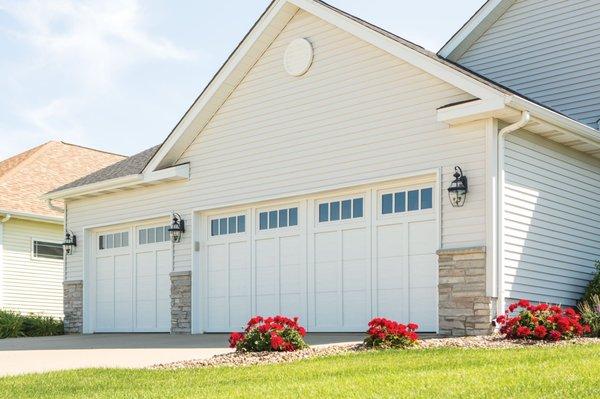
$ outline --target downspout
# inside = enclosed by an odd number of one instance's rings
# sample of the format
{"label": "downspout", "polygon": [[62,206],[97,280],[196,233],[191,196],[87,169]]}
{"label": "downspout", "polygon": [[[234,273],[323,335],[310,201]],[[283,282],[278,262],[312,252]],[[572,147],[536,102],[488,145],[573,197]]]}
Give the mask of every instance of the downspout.
{"label": "downspout", "polygon": [[526,110],[522,112],[521,117],[518,121],[501,129],[498,134],[497,153],[498,170],[497,189],[497,204],[498,210],[497,229],[498,227],[497,236],[498,243],[497,264],[498,269],[497,280],[497,314],[502,314],[505,308],[504,285],[504,213],[505,209],[504,204],[505,172],[505,139],[507,135],[526,126],[531,121],[530,112]]}
{"label": "downspout", "polygon": [[4,224],[11,219],[11,214],[7,213],[0,221],[0,309],[2,309],[4,305],[3,299],[4,301],[3,278],[3,260],[4,250],[3,246],[4,232]]}

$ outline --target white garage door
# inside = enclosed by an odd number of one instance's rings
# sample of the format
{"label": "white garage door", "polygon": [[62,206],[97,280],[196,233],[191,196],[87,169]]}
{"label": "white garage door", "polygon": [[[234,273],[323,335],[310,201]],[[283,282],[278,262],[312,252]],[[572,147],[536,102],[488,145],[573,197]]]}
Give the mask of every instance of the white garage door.
{"label": "white garage door", "polygon": [[208,332],[238,331],[252,315],[279,315],[299,316],[310,331],[364,331],[369,320],[376,316],[389,317],[399,321],[420,323],[423,331],[437,331],[437,259],[435,252],[440,244],[433,184],[411,187],[389,187],[385,189],[373,189],[324,198],[307,198],[299,201],[270,206],[252,207],[236,211],[205,215],[203,222],[205,234],[203,280],[203,329]]}
{"label": "white garage door", "polygon": [[155,225],[134,226],[119,230],[98,232],[94,235],[95,251],[95,332],[170,332],[170,291],[171,249],[167,225],[159,224]]}

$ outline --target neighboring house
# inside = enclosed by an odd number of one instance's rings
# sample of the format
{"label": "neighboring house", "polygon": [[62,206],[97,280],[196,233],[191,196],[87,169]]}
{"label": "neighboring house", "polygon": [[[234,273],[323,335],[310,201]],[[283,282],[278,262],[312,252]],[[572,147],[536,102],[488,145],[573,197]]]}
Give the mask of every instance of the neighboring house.
{"label": "neighboring house", "polygon": [[[591,275],[594,261],[600,254],[600,132],[583,120],[574,120],[536,98],[532,99],[475,72],[317,0],[277,0],[273,2],[161,145],[46,194],[46,198],[66,200],[68,227],[78,236],[78,245],[66,260],[65,303],[67,329],[72,332],[164,331],[201,333],[239,330],[252,314],[299,316],[310,331],[364,331],[370,318],[377,315],[420,323],[421,330],[455,334],[487,333],[493,316],[509,301],[520,298],[574,305]],[[504,2],[491,1],[457,36],[477,46],[474,32],[491,30],[503,11],[511,12]],[[457,165],[468,178],[468,194],[463,207],[451,205],[448,192]],[[530,1],[528,18],[516,19],[508,30],[544,18],[545,2]],[[166,231],[175,212],[186,222],[181,242],[171,243]],[[491,41],[508,53],[515,41],[499,38]],[[471,47],[454,38],[454,47]]]}
{"label": "neighboring house", "polygon": [[121,156],[61,142],[51,141],[27,151],[0,162],[0,309],[7,309],[25,313],[35,313],[59,317],[63,316],[63,294],[64,266],[62,245],[65,235],[63,226],[64,216],[61,208],[62,204],[56,201],[52,209],[40,196],[46,192],[124,158]]}

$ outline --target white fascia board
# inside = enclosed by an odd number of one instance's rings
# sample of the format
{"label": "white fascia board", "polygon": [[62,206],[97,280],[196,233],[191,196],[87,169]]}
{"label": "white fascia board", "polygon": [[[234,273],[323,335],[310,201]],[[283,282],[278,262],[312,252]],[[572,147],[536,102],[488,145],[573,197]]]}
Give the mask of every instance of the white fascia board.
{"label": "white fascia board", "polygon": [[63,216],[55,216],[41,215],[32,213],[13,211],[8,210],[0,209],[0,215],[9,215],[13,218],[20,219],[45,222],[56,224],[63,224]]}
{"label": "white fascia board", "polygon": [[289,2],[313,14],[331,24],[336,26],[373,45],[434,76],[449,83],[458,88],[476,97],[483,99],[502,98],[503,94],[488,85],[473,78],[445,64],[415,50],[362,24],[318,3],[311,0],[289,0]]}
{"label": "white fascia board", "polygon": [[443,108],[437,110],[437,121],[447,123],[451,125],[469,122],[469,121],[482,119],[495,116],[502,112],[506,111],[507,106],[504,98],[496,98],[488,100],[477,100]]}
{"label": "white fascia board", "polygon": [[283,0],[274,3],[266,12],[235,51],[225,63],[221,69],[177,125],[144,169],[143,173],[156,170],[160,165],[163,160],[183,135],[193,133],[197,134],[199,130],[193,129],[194,123],[196,119],[201,112],[213,99],[220,98],[224,101],[227,95],[221,95],[222,90],[232,91],[235,87],[227,87],[226,81],[240,65],[255,43],[267,29],[272,21],[277,17],[287,3],[287,1]]}
{"label": "white fascia board", "polygon": [[529,111],[531,115],[546,122],[550,123],[575,135],[588,143],[600,147],[600,131],[582,123],[535,103],[518,96],[509,96],[506,101],[507,105],[520,111]]}
{"label": "white fascia board", "polygon": [[77,187],[69,188],[59,191],[46,194],[41,199],[64,199],[87,195],[102,191],[123,189],[122,188],[137,186],[164,181],[189,179],[189,164],[183,164],[157,171],[143,174],[131,175],[108,180]]}
{"label": "white fascia board", "polygon": [[516,0],[488,0],[452,37],[438,52],[438,55],[453,61],[457,61],[485,31],[487,31]]}

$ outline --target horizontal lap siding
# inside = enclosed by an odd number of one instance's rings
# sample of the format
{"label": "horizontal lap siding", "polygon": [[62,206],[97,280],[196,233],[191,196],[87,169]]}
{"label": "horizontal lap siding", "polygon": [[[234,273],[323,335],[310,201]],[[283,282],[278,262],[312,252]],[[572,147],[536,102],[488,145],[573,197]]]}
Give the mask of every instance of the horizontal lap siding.
{"label": "horizontal lap siding", "polygon": [[597,122],[600,118],[600,30],[597,25],[600,18],[600,2],[593,0],[519,0],[460,58],[459,63],[479,73],[582,122],[597,128]]}
{"label": "horizontal lap siding", "polygon": [[32,259],[32,240],[55,242],[62,242],[64,237],[62,225],[21,220],[17,219],[12,219],[4,224],[3,240],[4,246],[3,271],[3,304],[5,308],[27,313],[41,313],[62,318],[63,300],[63,293],[62,284],[64,272],[63,271],[63,260],[41,259]]}
{"label": "horizontal lap siding", "polygon": [[600,162],[590,160],[588,164],[584,158],[578,159],[556,145],[550,148],[518,136],[508,138],[506,150],[505,245],[505,270],[506,296],[513,299],[526,298],[572,305],[579,299],[594,271],[594,261],[600,257]]}
{"label": "horizontal lap siding", "polygon": [[[451,128],[436,121],[436,109],[446,104],[473,97],[309,14],[300,11],[289,23],[178,161],[191,163],[190,182],[169,184],[69,202],[69,226],[79,229],[100,223],[146,217],[175,210],[190,218],[192,209],[218,207],[270,198],[285,197],[292,193],[315,192],[439,168],[443,168],[443,189],[450,184],[454,165],[461,165],[469,176],[472,191],[467,205],[459,210],[443,203],[442,243],[446,246],[483,245],[485,237],[484,209],[485,149],[484,124],[480,123]],[[296,37],[307,37],[315,48],[314,63],[306,75],[297,78],[287,75],[283,68],[283,54],[288,43]],[[182,243],[175,246],[175,270],[189,270],[191,261],[190,234],[185,234]],[[82,268],[81,253],[69,257],[69,277],[80,278]]]}

